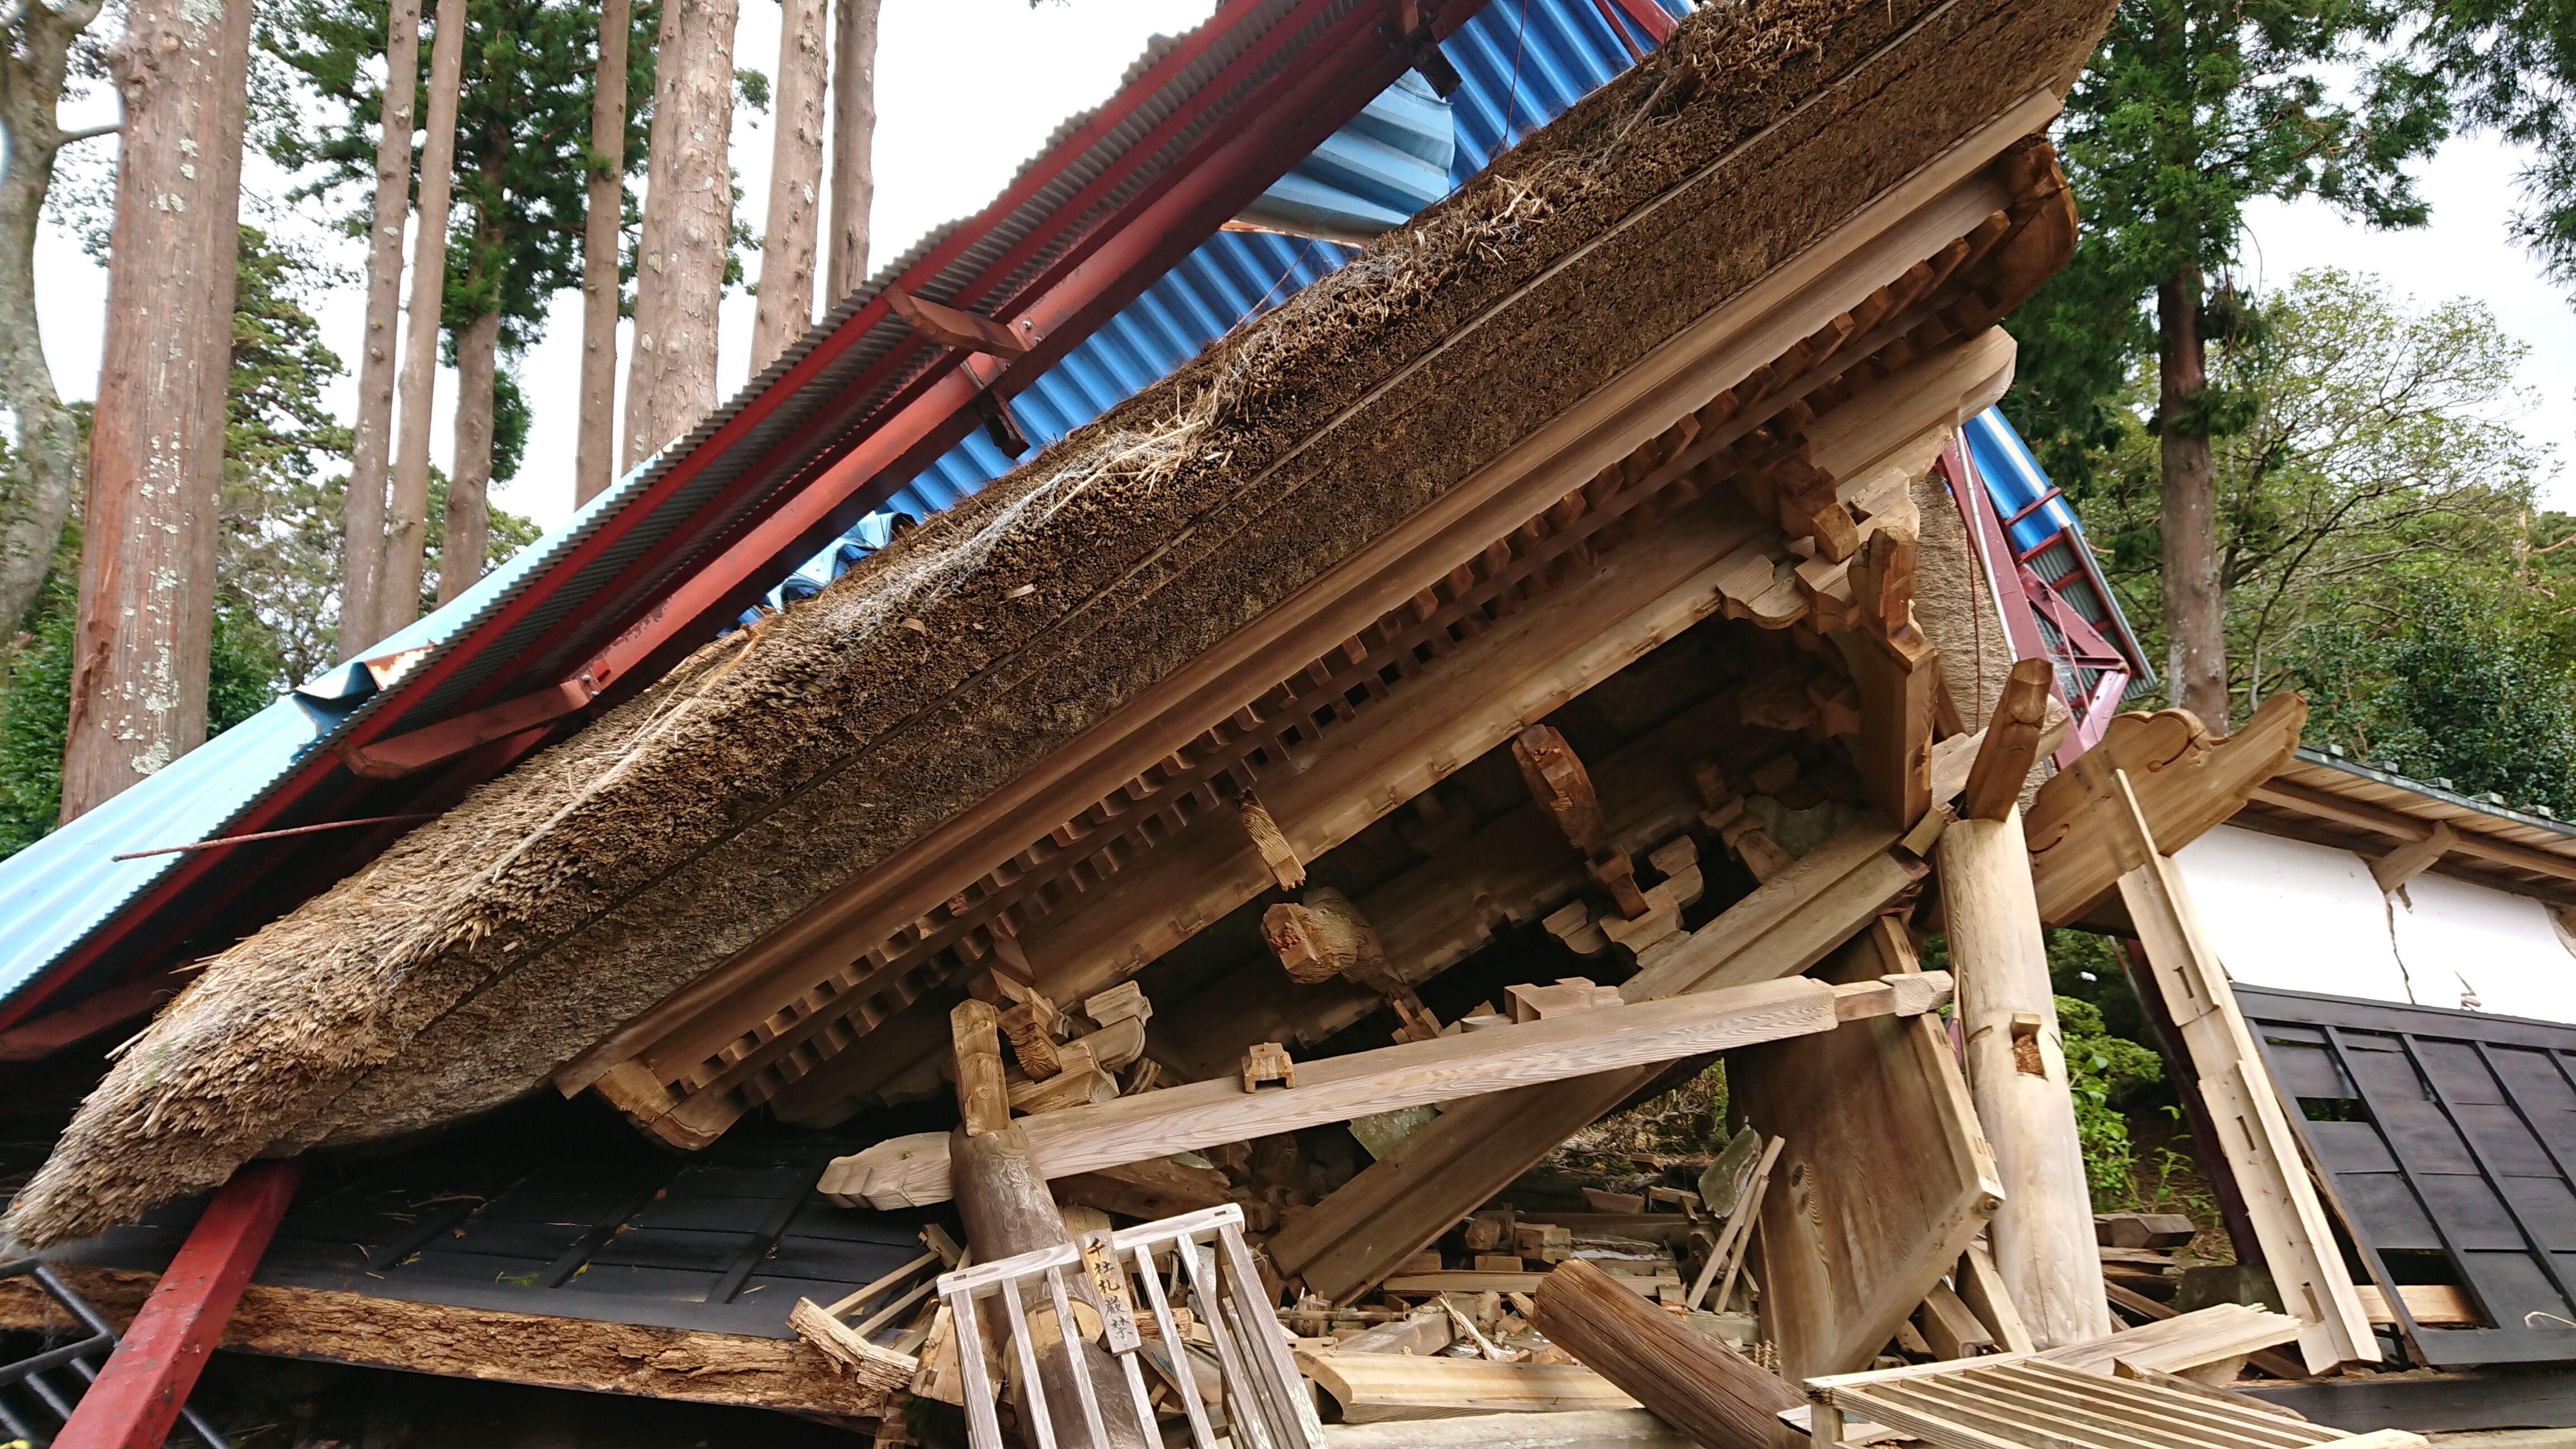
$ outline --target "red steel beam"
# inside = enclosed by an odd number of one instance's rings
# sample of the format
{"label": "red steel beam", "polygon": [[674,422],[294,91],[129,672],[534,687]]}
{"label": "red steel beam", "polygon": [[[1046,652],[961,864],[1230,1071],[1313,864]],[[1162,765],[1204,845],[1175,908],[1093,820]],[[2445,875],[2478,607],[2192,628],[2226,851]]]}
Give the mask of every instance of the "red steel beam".
{"label": "red steel beam", "polygon": [[219,1189],[54,1443],[55,1449],[159,1449],[168,1435],[295,1191],[301,1164],[291,1161],[249,1163]]}

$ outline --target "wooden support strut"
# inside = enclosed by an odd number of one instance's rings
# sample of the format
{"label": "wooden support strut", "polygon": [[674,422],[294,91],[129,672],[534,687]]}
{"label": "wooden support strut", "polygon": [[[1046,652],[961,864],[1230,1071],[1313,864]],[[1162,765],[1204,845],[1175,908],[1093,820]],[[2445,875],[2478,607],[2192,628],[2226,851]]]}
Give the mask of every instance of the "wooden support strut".
{"label": "wooden support strut", "polygon": [[90,1384],[55,1444],[60,1449],[157,1449],[169,1434],[291,1200],[300,1177],[300,1163],[290,1160],[254,1162],[242,1168],[215,1194],[95,1381]]}
{"label": "wooden support strut", "polygon": [[[1994,1216],[1992,1233],[2002,1278],[2038,1346],[2046,1348],[2102,1336],[2111,1330],[2091,1227],[2091,1205],[2020,812],[2006,793],[2001,818],[1964,818],[1948,824],[1937,844],[1938,874],[1953,966],[1962,979],[1958,1020],[1966,1036],[1966,1067],[1976,1112],[1991,1145],[2004,1199]],[[2028,701],[2013,688],[2005,689],[1969,777],[1973,783],[1990,754],[2014,753]],[[1987,770],[1990,783],[2009,766]]]}
{"label": "wooden support strut", "polygon": [[[1603,1007],[1469,1033],[1307,1061],[1282,1085],[1253,1091],[1250,1075],[1193,1083],[1114,1101],[1030,1116],[1008,1126],[1026,1139],[1047,1177],[1068,1176],[1226,1142],[1273,1135],[1408,1106],[1447,1101],[1770,1040],[1830,1031],[1840,1022],[1882,1015],[1918,1016],[1946,999],[1947,977],[1929,973],[1840,986],[1794,977],[1631,1006]],[[949,1156],[942,1133],[893,1138],[829,1165],[817,1190],[846,1204],[888,1208],[933,1204],[952,1195]],[[1263,1082],[1273,1078],[1278,1062],[1265,1053]]]}
{"label": "wooden support strut", "polygon": [[2220,963],[2206,941],[2180,872],[2161,848],[2130,777],[2099,746],[2078,758],[2073,769],[2096,804],[2088,830],[2102,837],[2122,871],[2117,884],[2149,963],[2153,984],[2178,1026],[2199,1093],[2217,1129],[2265,1259],[2286,1308],[2298,1319],[2301,1351],[2310,1370],[2323,1373],[2346,1361],[2376,1361],[2379,1357],[2368,1319],[2340,1255],[2303,1157]]}

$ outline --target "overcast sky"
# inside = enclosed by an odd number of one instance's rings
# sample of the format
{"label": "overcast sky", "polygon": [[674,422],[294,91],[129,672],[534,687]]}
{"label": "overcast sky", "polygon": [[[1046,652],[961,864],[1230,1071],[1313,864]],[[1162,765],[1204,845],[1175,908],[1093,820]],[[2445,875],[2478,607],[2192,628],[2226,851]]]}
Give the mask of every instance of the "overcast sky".
{"label": "overcast sky", "polygon": [[[1209,14],[1210,0],[1092,0],[1031,6],[1026,0],[886,0],[877,68],[879,119],[875,156],[874,262],[895,254],[935,225],[981,207],[1066,115],[1104,101],[1151,34],[1183,31]],[[2248,266],[2258,286],[2281,285],[2302,268],[2330,265],[2377,274],[2426,305],[2462,294],[2487,302],[2507,330],[2533,349],[2521,377],[2537,404],[2520,426],[2563,461],[2576,458],[2576,312],[2508,238],[2516,157],[2489,141],[2456,141],[2424,173],[2434,219],[2429,229],[2396,235],[2367,232],[2317,205],[2258,205],[2254,212]],[[546,338],[521,363],[521,381],[535,418],[521,475],[495,490],[495,503],[552,527],[570,514],[578,367],[579,294],[559,295]],[[38,243],[39,312],[58,386],[68,398],[95,395],[105,276],[64,232],[49,225]],[[316,309],[328,342],[353,361],[363,320],[361,244],[330,235],[313,217],[274,204],[287,180],[253,157],[245,218],[308,240],[348,266],[353,283],[321,299]],[[745,223],[761,226],[772,137],[767,116],[737,115],[733,160],[744,190]],[[746,380],[753,299],[736,294],[724,304],[717,391],[727,397]],[[775,0],[742,0],[736,64],[775,73],[779,25]],[[438,464],[449,464],[454,376],[443,373],[433,433]],[[2562,475],[2549,491],[2557,507],[2576,507],[2576,481]],[[97,101],[67,111],[67,122],[81,125],[113,114]],[[331,398],[344,417],[354,410],[354,387],[344,379]],[[90,166],[105,166],[110,143],[94,141]]]}

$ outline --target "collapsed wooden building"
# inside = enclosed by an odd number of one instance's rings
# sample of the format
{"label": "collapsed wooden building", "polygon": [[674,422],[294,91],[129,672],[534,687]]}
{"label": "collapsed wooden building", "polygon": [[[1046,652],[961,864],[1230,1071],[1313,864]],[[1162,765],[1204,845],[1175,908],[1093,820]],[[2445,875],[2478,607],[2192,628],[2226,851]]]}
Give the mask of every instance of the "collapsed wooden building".
{"label": "collapsed wooden building", "polygon": [[[2222,740],[2183,716],[2070,717],[2057,668],[2019,655],[1961,427],[2010,386],[2015,347],[1997,323],[2070,256],[2077,217],[2044,131],[2108,20],[2104,0],[1780,1],[1693,11],[1630,67],[1398,230],[802,600],[703,643],[587,720],[532,713],[439,737],[443,762],[518,744],[344,878],[223,937],[90,1092],[5,1220],[53,1276],[0,1282],[0,1323],[65,1324],[58,1287],[122,1321],[169,1259],[262,1204],[222,1341],[269,1354],[796,1411],[902,1442],[932,1403],[1045,1443],[1308,1434],[1318,1390],[1343,1422],[1645,1406],[1698,1443],[1752,1446],[1853,1418],[1941,1443],[1978,1442],[1977,1393],[2065,1407],[2064,1373],[2123,1385],[2085,1425],[2121,1445],[2179,1401],[2213,1444],[2330,1442],[2207,1392],[2246,1363],[2291,1380],[2383,1357],[2350,1268],[2171,855],[2234,814],[2290,757],[2300,711],[2283,699]],[[2167,1008],[2282,1313],[2233,1304],[2113,1334],[2040,931],[2109,913],[2145,944],[2140,980]],[[1561,1143],[1723,1057],[1736,1143],[1703,1174],[1545,1204],[1520,1189]],[[881,282],[877,313],[954,362],[1026,351],[1041,328]],[[1405,4],[1326,17],[1419,64],[1474,8]],[[1897,1347],[1987,1378],[1863,1377]],[[363,776],[439,725],[338,754]],[[813,338],[762,389],[819,375]]]}

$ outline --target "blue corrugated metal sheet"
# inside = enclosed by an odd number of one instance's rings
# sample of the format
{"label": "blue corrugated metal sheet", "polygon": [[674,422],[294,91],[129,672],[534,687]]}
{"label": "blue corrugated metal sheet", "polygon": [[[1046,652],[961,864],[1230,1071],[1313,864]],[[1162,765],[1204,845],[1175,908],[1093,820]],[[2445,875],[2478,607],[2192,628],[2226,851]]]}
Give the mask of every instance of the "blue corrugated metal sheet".
{"label": "blue corrugated metal sheet", "polygon": [[[193,842],[219,833],[250,797],[274,784],[307,758],[345,717],[377,691],[364,667],[347,663],[322,675],[0,864],[0,999],[7,996],[182,857],[166,854],[119,862],[113,855]],[[376,657],[445,641],[524,580],[552,551],[542,544],[526,550],[447,604],[383,641]],[[594,516],[617,506],[641,483],[648,461],[583,507],[553,538],[576,536]]]}
{"label": "blue corrugated metal sheet", "polygon": [[[1510,144],[1627,68],[1632,59],[1592,0],[1495,0],[1442,46],[1463,81],[1444,106],[1418,77],[1408,76],[1246,213],[1281,226],[1326,215],[1355,216],[1404,204],[1400,221],[1467,181]],[[1233,326],[1341,265],[1356,251],[1330,241],[1231,230],[1211,239],[1011,403],[1015,419],[1034,445],[1051,442],[1168,373]],[[959,444],[875,514],[804,566],[772,595],[772,602],[807,597],[884,542],[895,513],[921,518],[950,506],[1009,470],[1014,461],[980,433]],[[1447,163],[1446,184],[1426,184],[1425,172],[1386,161],[1388,151]],[[1454,131],[1445,143],[1430,139],[1425,128],[1444,111]],[[1688,13],[1684,0],[1658,0],[1675,17]],[[1353,164],[1362,149],[1376,155],[1374,171]]]}
{"label": "blue corrugated metal sheet", "polygon": [[[1991,407],[1970,420],[1964,430],[1973,463],[1986,488],[2017,555],[2129,658],[2136,671],[2132,689],[2153,685],[2156,676],[2087,545],[2073,508],[2057,491],[2025,444],[1999,410]],[[2065,548],[2049,549],[2044,546],[2063,538]]]}

